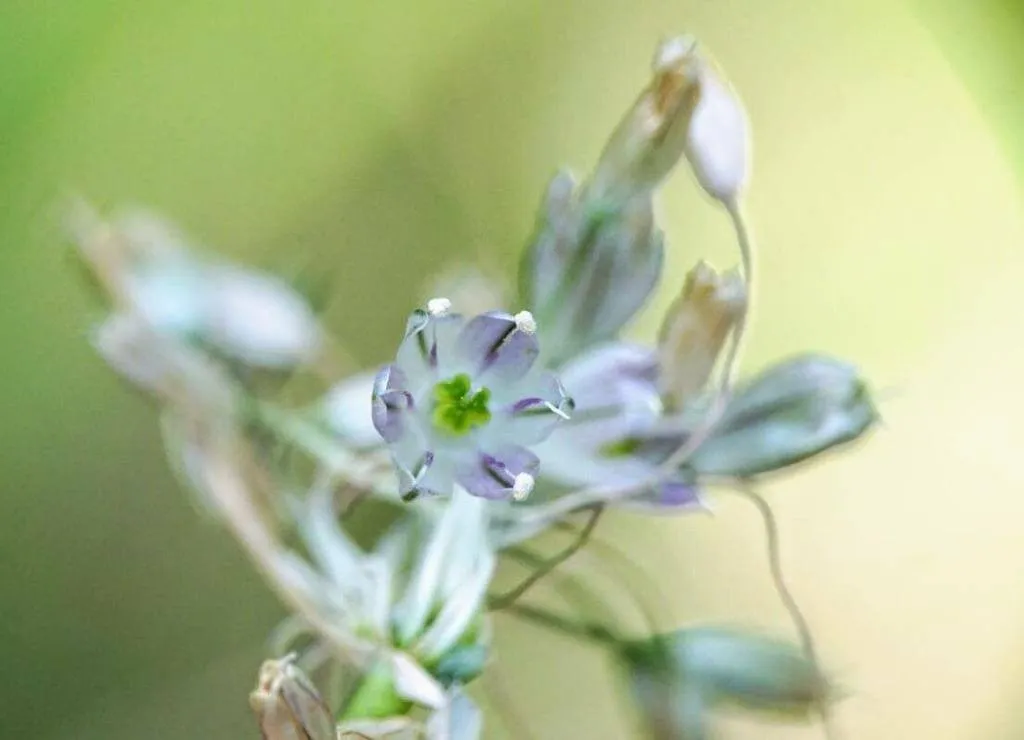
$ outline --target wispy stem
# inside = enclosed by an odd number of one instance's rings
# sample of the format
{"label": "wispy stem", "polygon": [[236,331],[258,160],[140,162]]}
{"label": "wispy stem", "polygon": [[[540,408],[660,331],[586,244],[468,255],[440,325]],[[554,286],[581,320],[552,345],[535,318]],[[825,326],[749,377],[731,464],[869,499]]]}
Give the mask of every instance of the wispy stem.
{"label": "wispy stem", "polygon": [[[755,506],[761,517],[766,536],[766,543],[770,574],[774,587],[798,634],[803,651],[819,676],[824,675],[810,626],[786,582],[781,557],[781,546],[778,522],[770,505],[758,491],[748,482],[741,482],[735,491]],[[833,722],[829,701],[826,696],[819,701],[818,708],[825,737],[829,740],[838,740],[840,735]]]}
{"label": "wispy stem", "polygon": [[572,543],[561,551],[545,561],[535,571],[525,578],[519,584],[503,594],[495,597],[490,602],[490,609],[497,610],[507,608],[513,604],[534,585],[577,552],[585,545],[593,532],[604,510],[604,505],[598,505],[593,508],[590,518]]}

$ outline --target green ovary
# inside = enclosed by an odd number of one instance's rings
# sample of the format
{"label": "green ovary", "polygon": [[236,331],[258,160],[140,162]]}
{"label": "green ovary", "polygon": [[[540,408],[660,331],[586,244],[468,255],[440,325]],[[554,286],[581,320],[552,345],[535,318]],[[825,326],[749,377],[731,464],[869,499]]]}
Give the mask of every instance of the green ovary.
{"label": "green ovary", "polygon": [[486,387],[471,394],[471,380],[467,374],[458,374],[448,380],[438,383],[434,388],[435,406],[433,412],[433,424],[439,429],[454,436],[463,436],[473,429],[487,424],[492,418],[488,406],[491,393]]}

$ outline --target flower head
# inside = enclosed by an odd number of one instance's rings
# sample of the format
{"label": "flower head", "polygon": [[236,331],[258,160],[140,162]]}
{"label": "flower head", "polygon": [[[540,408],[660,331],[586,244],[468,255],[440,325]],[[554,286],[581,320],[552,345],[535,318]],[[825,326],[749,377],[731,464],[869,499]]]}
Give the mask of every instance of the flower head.
{"label": "flower head", "polygon": [[491,499],[522,499],[531,492],[540,461],[527,447],[545,439],[560,421],[567,419],[573,405],[555,375],[534,367],[539,351],[536,322],[528,310],[519,313],[487,312],[469,319],[451,312],[451,302],[438,297],[411,315],[395,362],[379,370],[373,387],[372,410],[374,427],[388,444],[398,473],[400,493],[407,500],[422,494],[449,494],[457,484],[473,495]]}

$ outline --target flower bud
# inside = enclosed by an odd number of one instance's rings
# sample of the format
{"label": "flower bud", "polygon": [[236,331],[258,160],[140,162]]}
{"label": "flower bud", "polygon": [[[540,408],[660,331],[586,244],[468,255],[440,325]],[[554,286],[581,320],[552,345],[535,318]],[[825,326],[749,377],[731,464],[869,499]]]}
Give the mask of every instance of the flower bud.
{"label": "flower bud", "polygon": [[704,388],[713,370],[720,352],[730,332],[746,310],[746,289],[742,278],[735,272],[719,275],[706,263],[701,261],[688,273],[682,293],[667,311],[659,336],[659,389],[668,409],[681,410],[686,402]]}
{"label": "flower bud", "polygon": [[664,257],[663,237],[654,220],[653,203],[650,193],[636,194],[623,200],[580,199],[570,175],[561,172],[550,185],[532,244],[525,250],[519,273],[520,302],[532,310],[544,332],[543,350],[549,365],[564,360],[593,345],[614,337],[647,301],[660,275]]}
{"label": "flower bud", "polygon": [[749,710],[772,712],[800,719],[829,699],[830,685],[797,645],[742,630],[709,626],[685,629],[624,645],[621,654],[635,698],[655,736],[667,738],[702,738],[706,735],[707,712],[720,703],[730,703]]}
{"label": "flower bud", "polygon": [[877,420],[878,415],[863,379],[854,366],[828,357],[807,355],[785,361],[767,370],[737,390],[710,438],[701,444],[689,460],[688,468],[700,475],[747,477],[777,470],[861,437]]}
{"label": "flower bud", "polygon": [[207,279],[208,302],[202,338],[226,354],[251,365],[272,368],[286,368],[313,360],[320,349],[321,337],[317,320],[308,306],[287,283],[270,275],[224,266],[210,269]]}
{"label": "flower bud", "polygon": [[147,323],[160,332],[201,341],[227,356],[254,366],[277,368],[290,367],[313,359],[320,348],[320,331],[315,317],[305,303],[286,283],[270,276],[225,265],[208,265],[188,260],[153,262],[136,271],[129,282],[129,290],[135,309]]}
{"label": "flower bud", "polygon": [[686,141],[686,155],[698,181],[705,191],[714,198],[728,204],[736,200],[745,184],[749,167],[749,133],[746,115],[738,98],[717,75],[706,60],[701,60],[697,66],[698,99],[689,124]]}
{"label": "flower bud", "polygon": [[294,663],[294,656],[288,656],[280,660],[268,660],[261,666],[257,687],[250,695],[250,704],[257,717],[264,740],[336,740],[335,724],[330,711],[313,684]]}
{"label": "flower bud", "polygon": [[828,682],[796,644],[749,632],[719,627],[700,627],[680,631],[674,635],[673,646],[676,660],[684,673],[692,680],[703,686],[714,699],[730,701],[749,709],[773,711],[802,717],[828,699],[830,691]]}
{"label": "flower bud", "polygon": [[682,156],[687,144],[690,122],[698,97],[698,59],[694,53],[696,42],[688,36],[668,40],[659,46],[652,63],[652,78],[613,133],[603,151],[588,189],[589,198],[613,200],[627,198],[637,193],[652,190],[666,177]]}

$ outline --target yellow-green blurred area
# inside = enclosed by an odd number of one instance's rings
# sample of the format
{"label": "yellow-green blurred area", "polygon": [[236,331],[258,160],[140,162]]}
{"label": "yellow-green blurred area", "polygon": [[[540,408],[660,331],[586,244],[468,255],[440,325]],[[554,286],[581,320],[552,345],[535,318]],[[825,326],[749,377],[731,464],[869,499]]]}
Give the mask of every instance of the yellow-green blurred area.
{"label": "yellow-green blurred area", "polygon": [[[546,179],[560,163],[585,172],[620,114],[645,82],[650,54],[662,36],[689,30],[699,36],[743,95],[755,127],[754,175],[748,206],[759,244],[760,272],[746,370],[799,350],[816,349],[858,360],[883,394],[886,424],[867,444],[772,484],[788,571],[829,667],[849,693],[836,718],[846,737],[881,740],[1024,737],[1024,485],[1024,390],[1024,202],[1024,8],[1017,1],[775,0],[420,0],[416,2],[328,0],[4,0],[0,6],[0,420],[0,737],[61,739],[255,738],[246,703],[269,631],[284,613],[227,536],[197,513],[166,471],[152,409],[103,368],[88,346],[87,332],[99,315],[55,223],[58,197],[75,190],[106,206],[135,202],[160,210],[210,247],[284,273],[302,268],[331,278],[330,325],[367,365],[388,355],[426,275],[459,258],[512,269]],[[767,577],[759,522],[743,501],[720,498],[713,517],[647,520],[620,515],[601,529],[657,579],[672,602],[674,622],[721,619],[792,633]],[[631,738],[625,691],[601,655],[503,618],[498,623],[497,664],[507,704],[537,738]],[[667,279],[635,333],[649,339],[687,269],[702,255],[721,265],[733,258],[728,223],[682,171],[668,184],[660,204],[670,244]],[[723,738],[816,738],[821,730],[724,718]],[[525,737],[494,719],[486,737]]]}

